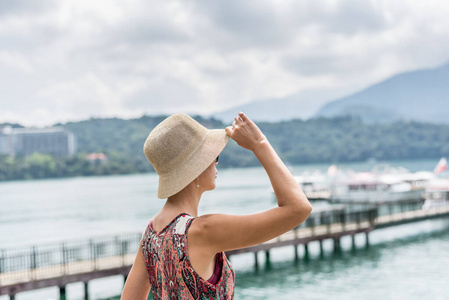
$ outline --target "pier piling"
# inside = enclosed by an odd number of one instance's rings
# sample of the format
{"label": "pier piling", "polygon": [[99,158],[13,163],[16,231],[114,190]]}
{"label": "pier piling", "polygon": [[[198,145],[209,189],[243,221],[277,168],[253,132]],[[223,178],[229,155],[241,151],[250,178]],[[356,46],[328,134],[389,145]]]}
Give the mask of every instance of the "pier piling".
{"label": "pier piling", "polygon": [[334,245],[334,252],[336,253],[340,251],[340,239],[341,238],[337,237],[333,239]]}
{"label": "pier piling", "polygon": [[267,251],[265,251],[266,264],[269,265],[270,263],[270,253],[268,249]]}
{"label": "pier piling", "polygon": [[258,252],[256,252],[258,251],[254,252],[255,266],[255,267],[257,270],[259,266],[258,261]]}
{"label": "pier piling", "polygon": [[355,234],[352,234],[351,237],[352,247],[351,249],[354,253],[356,250],[356,245],[355,238]]}
{"label": "pier piling", "polygon": [[320,257],[324,257],[323,241],[324,240],[319,240],[320,255]]}
{"label": "pier piling", "polygon": [[60,294],[60,298],[58,299],[62,300],[66,300],[66,286],[60,286],[59,288]]}
{"label": "pier piling", "polygon": [[309,252],[308,243],[305,243],[304,246],[304,258],[305,260],[309,260]]}
{"label": "pier piling", "polygon": [[88,290],[88,282],[86,282],[88,281],[84,282],[84,300],[88,300],[89,299]]}

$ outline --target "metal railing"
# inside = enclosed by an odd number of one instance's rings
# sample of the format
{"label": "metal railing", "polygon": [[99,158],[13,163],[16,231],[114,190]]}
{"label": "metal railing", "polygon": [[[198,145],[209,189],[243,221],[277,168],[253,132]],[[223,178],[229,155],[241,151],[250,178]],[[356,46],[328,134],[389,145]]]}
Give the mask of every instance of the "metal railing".
{"label": "metal railing", "polygon": [[61,243],[17,248],[3,249],[0,250],[0,285],[2,285],[2,281],[21,280],[19,281],[31,281],[36,280],[37,275],[41,278],[52,276],[62,276],[79,272],[87,272],[105,268],[109,265],[117,266],[126,266],[125,255],[132,253],[136,253],[141,238],[141,234],[131,234],[121,236],[96,238],[85,241],[70,241]]}
{"label": "metal railing", "polygon": [[357,225],[356,228],[361,228],[361,223],[367,223],[371,226],[374,226],[377,215],[377,208],[372,207],[365,210],[349,211],[345,209],[332,210],[326,211],[321,211],[316,213],[312,213],[305,222],[294,229],[311,228],[313,233],[316,227],[323,226],[327,227],[329,233],[331,226],[339,224],[344,230],[346,224],[352,223]]}

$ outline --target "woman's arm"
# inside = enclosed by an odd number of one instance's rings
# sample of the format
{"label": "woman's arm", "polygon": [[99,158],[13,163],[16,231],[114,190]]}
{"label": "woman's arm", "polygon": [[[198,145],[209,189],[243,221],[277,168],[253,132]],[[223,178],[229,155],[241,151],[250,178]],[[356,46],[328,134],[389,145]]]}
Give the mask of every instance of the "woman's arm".
{"label": "woman's arm", "polygon": [[278,203],[278,207],[265,211],[253,214],[240,216],[234,215],[212,214],[199,217],[193,222],[189,232],[189,243],[196,244],[209,253],[215,253],[255,245],[267,241],[288,231],[302,223],[309,215],[312,209],[311,205],[292,175],[255,123],[242,113],[238,115],[232,127],[227,127],[226,132],[241,146],[254,152],[256,156],[266,171],[273,187]]}
{"label": "woman's arm", "polygon": [[140,242],[139,246],[134,263],[130,271],[124,286],[124,287],[120,300],[146,300],[150,291],[151,286],[150,285],[145,263],[142,250],[142,242]]}

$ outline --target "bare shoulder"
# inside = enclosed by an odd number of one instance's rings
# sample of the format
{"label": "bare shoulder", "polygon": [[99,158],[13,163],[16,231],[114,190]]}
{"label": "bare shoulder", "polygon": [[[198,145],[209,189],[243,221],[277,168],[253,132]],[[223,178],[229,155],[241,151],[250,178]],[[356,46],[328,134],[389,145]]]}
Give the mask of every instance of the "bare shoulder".
{"label": "bare shoulder", "polygon": [[196,245],[208,247],[207,246],[211,245],[211,240],[219,234],[216,230],[220,227],[220,223],[224,225],[227,215],[217,214],[206,214],[208,215],[203,215],[192,220],[188,232],[189,240]]}
{"label": "bare shoulder", "polygon": [[303,222],[307,217],[309,213],[306,209],[295,211],[288,207],[278,207],[266,211],[245,215],[211,214],[202,216],[197,218],[193,221],[189,230],[189,239],[198,246],[202,247],[208,252],[214,253],[251,246],[267,241],[289,230]]}
{"label": "bare shoulder", "polygon": [[189,239],[197,239],[201,240],[201,236],[206,234],[208,229],[210,229],[210,223],[209,225],[210,220],[210,216],[214,216],[209,214],[210,215],[205,215],[192,219],[188,231]]}

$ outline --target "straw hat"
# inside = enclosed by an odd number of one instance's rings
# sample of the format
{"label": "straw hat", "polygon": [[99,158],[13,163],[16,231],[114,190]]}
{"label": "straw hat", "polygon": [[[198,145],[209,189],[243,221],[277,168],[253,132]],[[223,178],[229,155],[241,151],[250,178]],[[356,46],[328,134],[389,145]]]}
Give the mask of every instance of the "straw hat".
{"label": "straw hat", "polygon": [[143,148],[145,156],[154,168],[159,176],[158,198],[162,199],[167,198],[179,192],[203,172],[215,159],[227,144],[229,138],[224,129],[209,130],[203,126],[186,114],[182,113],[178,113],[167,118],[153,129],[146,140]]}

